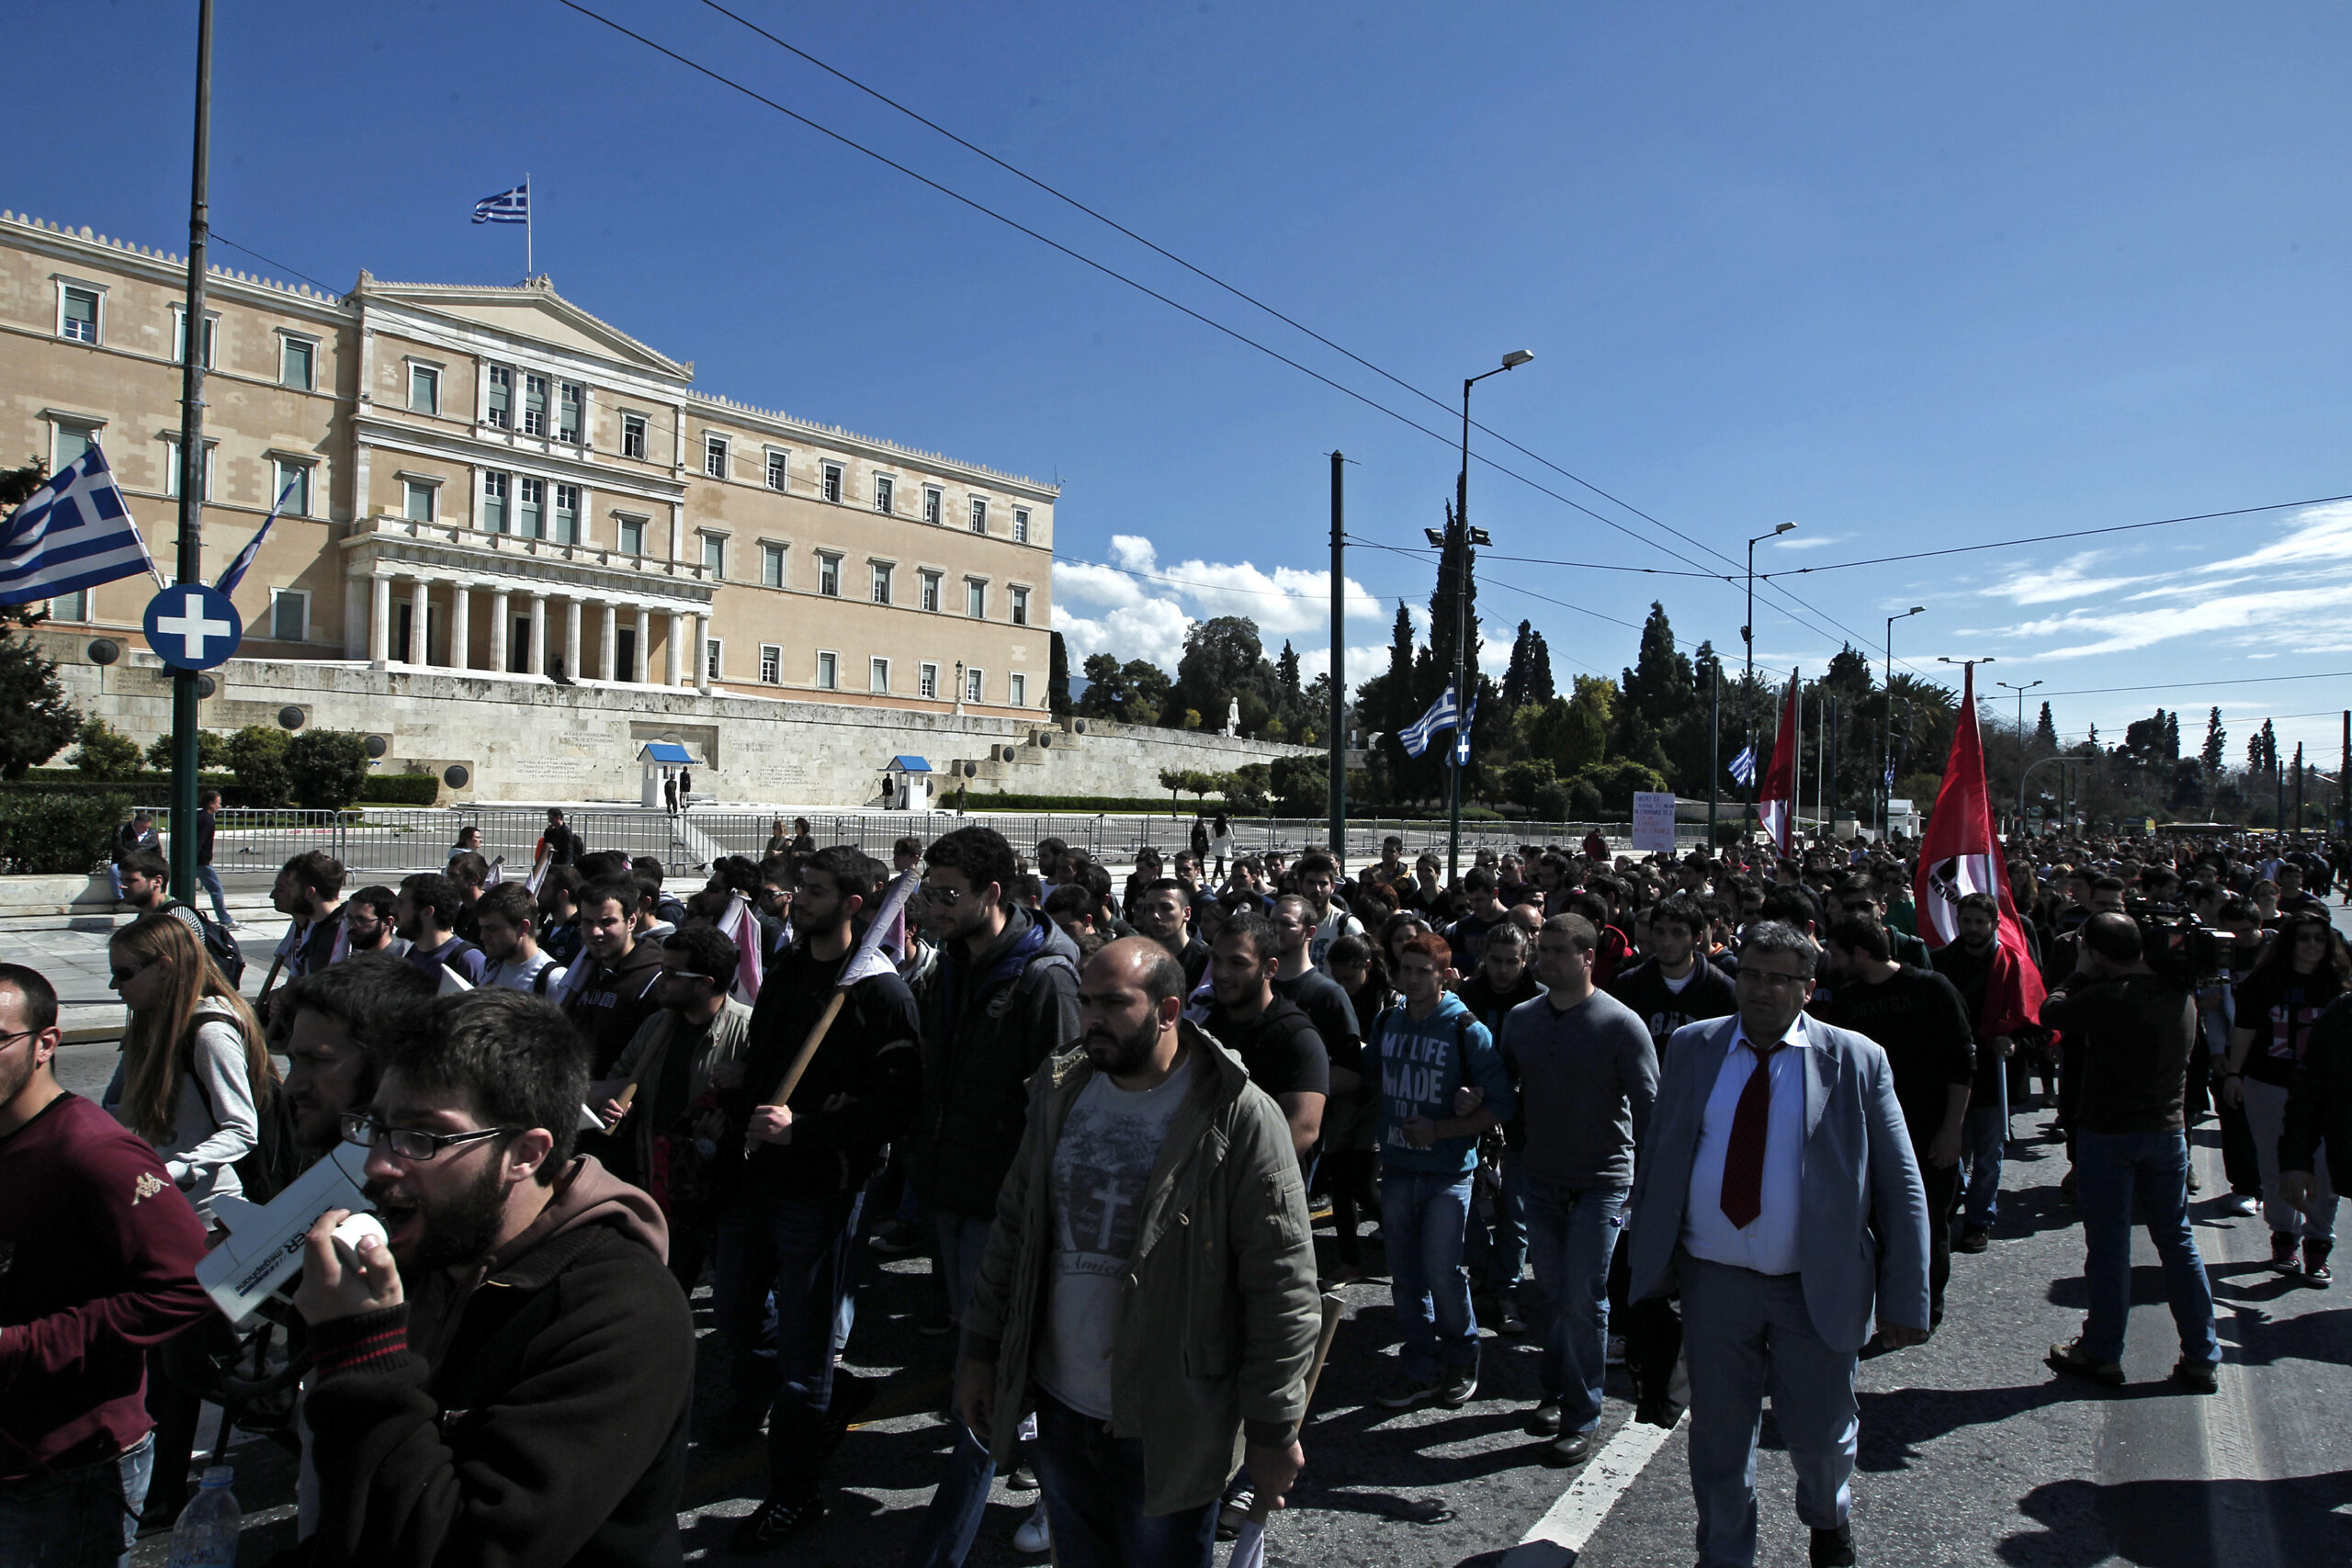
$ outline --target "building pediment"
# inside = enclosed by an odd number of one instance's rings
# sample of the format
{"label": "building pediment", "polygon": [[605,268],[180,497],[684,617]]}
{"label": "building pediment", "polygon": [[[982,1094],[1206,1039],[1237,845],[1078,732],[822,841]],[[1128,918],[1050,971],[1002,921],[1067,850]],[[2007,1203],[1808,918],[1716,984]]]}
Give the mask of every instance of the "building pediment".
{"label": "building pediment", "polygon": [[693,364],[671,359],[558,295],[545,275],[518,287],[385,283],[363,273],[356,294],[361,300],[411,309],[481,328],[516,339],[551,344],[616,361],[652,377],[691,381]]}

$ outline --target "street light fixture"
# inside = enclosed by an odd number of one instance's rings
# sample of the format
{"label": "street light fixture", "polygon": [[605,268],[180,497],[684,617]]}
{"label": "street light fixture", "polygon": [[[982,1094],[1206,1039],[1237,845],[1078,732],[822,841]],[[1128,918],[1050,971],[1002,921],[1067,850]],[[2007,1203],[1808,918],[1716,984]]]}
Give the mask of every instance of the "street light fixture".
{"label": "street light fixture", "polygon": [[1456,728],[1451,743],[1457,764],[1451,768],[1448,884],[1458,880],[1459,863],[1462,768],[1458,763],[1462,729],[1469,713],[1470,694],[1467,690],[1466,653],[1469,549],[1492,543],[1484,530],[1471,528],[1467,523],[1467,487],[1471,389],[1477,381],[1515,369],[1534,358],[1531,351],[1521,349],[1507,352],[1496,368],[1464,379],[1463,386],[1463,415],[1456,504],[1453,525],[1442,537],[1427,529],[1433,544],[1452,551],[1454,572],[1454,652],[1453,684],[1456,705]]}
{"label": "street light fixture", "polygon": [[1739,630],[1745,646],[1746,675],[1743,685],[1744,725],[1748,768],[1743,824],[1743,842],[1752,834],[1755,823],[1756,783],[1758,770],[1754,743],[1756,738],[1753,707],[1754,655],[1752,627],[1753,619],[1754,546],[1797,528],[1793,521],[1781,524],[1766,535],[1749,539],[1747,557],[1746,622]]}
{"label": "street light fixture", "polygon": [[1894,622],[1925,612],[1925,606],[1914,606],[1905,612],[1885,617],[1884,669],[1883,678],[1883,754],[1878,797],[1880,804],[1879,830],[1883,839],[1887,828],[1886,802],[1891,798],[1893,764],[1891,741],[1892,728],[1891,650],[1892,626]]}
{"label": "street light fixture", "polygon": [[2018,708],[2017,732],[2021,750],[2024,743],[2024,735],[2022,720],[2022,707],[2025,693],[2043,683],[2042,680],[2038,680],[2020,685],[2004,682],[1996,682],[1996,686],[2015,692],[2018,696]]}

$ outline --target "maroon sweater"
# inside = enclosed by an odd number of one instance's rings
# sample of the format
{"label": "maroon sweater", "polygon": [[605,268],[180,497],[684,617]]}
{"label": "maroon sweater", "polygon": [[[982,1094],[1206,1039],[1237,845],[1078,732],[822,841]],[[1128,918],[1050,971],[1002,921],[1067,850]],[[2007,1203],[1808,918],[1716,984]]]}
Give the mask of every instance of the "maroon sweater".
{"label": "maroon sweater", "polygon": [[0,1144],[0,1483],[107,1459],[137,1442],[152,1427],[144,1404],[144,1347],[164,1340],[213,1308],[192,1272],[206,1250],[204,1227],[151,1146],[86,1099],[66,1092]]}

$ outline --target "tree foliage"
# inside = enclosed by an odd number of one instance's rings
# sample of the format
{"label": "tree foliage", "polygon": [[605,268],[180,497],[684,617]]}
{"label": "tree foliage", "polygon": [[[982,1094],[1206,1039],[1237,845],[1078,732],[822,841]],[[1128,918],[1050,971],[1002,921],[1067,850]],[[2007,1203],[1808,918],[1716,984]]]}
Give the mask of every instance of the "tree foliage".
{"label": "tree foliage", "polygon": [[1166,672],[1147,660],[1133,660],[1121,664],[1114,654],[1099,653],[1088,657],[1082,669],[1089,686],[1077,704],[1076,712],[1082,716],[1140,725],[1158,723],[1167,707],[1171,682]]}
{"label": "tree foliage", "polygon": [[340,810],[357,801],[369,773],[365,735],[356,732],[307,728],[288,739],[283,750],[283,766],[296,804],[305,808]]}
{"label": "tree foliage", "polygon": [[293,784],[287,764],[288,737],[285,731],[275,727],[255,725],[238,729],[226,739],[225,759],[250,807],[267,807],[286,804]]}
{"label": "tree foliage", "polygon": [[88,779],[101,781],[125,780],[141,772],[141,753],[135,740],[103,719],[94,716],[82,724],[79,746],[68,761]]}

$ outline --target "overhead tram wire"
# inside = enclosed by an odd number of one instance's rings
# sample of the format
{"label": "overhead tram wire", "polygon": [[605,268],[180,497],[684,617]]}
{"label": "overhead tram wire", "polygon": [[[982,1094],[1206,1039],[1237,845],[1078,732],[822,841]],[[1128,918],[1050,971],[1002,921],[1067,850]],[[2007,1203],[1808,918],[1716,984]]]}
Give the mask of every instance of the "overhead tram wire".
{"label": "overhead tram wire", "polygon": [[[1377,400],[1331,378],[1263,343],[1182,303],[1150,287],[1052,239],[1020,221],[914,170],[879,152],[866,146],[760,93],[758,91],[658,42],[625,25],[578,4],[578,0],[557,0],[558,4],[593,20],[708,79],[731,89],[981,214],[1000,222],[1064,255],[1137,291],[1212,329],[1260,352],[1339,392],[1432,438],[1454,446],[1454,437],[1446,435]],[[1518,481],[1696,570],[1702,564],[1512,468],[1506,468],[1493,458],[1475,452],[1472,456],[1495,471]],[[1477,429],[1668,533],[1729,563],[1730,558],[1633,506],[1480,423]],[[1826,639],[1851,641],[1862,636],[1786,589],[1768,583],[1768,589],[1808,612],[1839,627],[1846,635],[1842,640],[1795,615],[1785,604],[1780,607],[1801,626]],[[1328,344],[1349,358],[1451,412],[1451,406],[1439,400],[1304,327],[1297,329]],[[1250,299],[1239,291],[1173,255],[1169,258],[1244,299]],[[1289,322],[1291,319],[1253,299],[1250,302]],[[1051,193],[1083,210],[1091,210],[1056,191]],[[1023,177],[1046,190],[1052,189],[1023,174]],[[849,78],[827,65],[824,68],[848,82]],[[778,43],[807,59],[804,51]],[[871,94],[872,89],[865,88],[863,84],[852,84]],[[992,155],[981,152],[980,155],[1000,163]],[[1151,247],[1162,254],[1170,254],[1155,245]],[[961,142],[952,132],[941,132]],[[1698,570],[1693,575],[1713,575]],[[1138,242],[1149,245],[1148,241]],[[884,96],[875,92],[876,97]]]}

